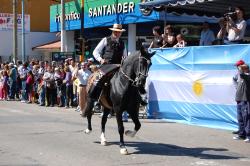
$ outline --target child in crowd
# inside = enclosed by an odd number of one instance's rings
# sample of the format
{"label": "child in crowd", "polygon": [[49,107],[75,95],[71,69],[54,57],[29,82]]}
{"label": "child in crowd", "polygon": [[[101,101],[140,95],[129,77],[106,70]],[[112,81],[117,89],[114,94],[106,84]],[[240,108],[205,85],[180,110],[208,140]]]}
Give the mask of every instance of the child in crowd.
{"label": "child in crowd", "polygon": [[6,70],[2,71],[1,72],[1,76],[2,74],[1,79],[1,81],[2,83],[1,82],[2,86],[1,90],[2,96],[2,100],[7,100],[8,98],[8,75]]}
{"label": "child in crowd", "polygon": [[177,44],[176,44],[172,47],[185,47],[187,43],[186,42],[184,39],[183,35],[182,34],[178,34],[176,38],[177,40]]}

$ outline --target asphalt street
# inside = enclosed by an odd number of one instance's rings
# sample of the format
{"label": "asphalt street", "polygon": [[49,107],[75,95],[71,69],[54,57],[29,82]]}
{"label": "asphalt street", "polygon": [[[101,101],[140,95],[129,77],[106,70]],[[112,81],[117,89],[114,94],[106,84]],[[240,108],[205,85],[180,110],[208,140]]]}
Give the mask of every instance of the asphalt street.
{"label": "asphalt street", "polygon": [[[89,135],[83,134],[86,127],[86,119],[79,117],[79,112],[75,112],[74,109],[69,109],[53,107],[43,107],[33,104],[27,104],[14,101],[0,101],[0,166],[42,166],[46,165],[53,166],[118,166],[122,165],[127,166],[137,165],[156,166],[250,166],[250,144],[243,141],[236,141],[232,139],[231,131],[214,129],[168,122],[161,120],[157,120],[141,119],[142,125],[141,129],[134,138],[125,137],[125,139],[129,155],[121,155],[119,151],[119,137],[115,117],[109,119],[106,126],[106,135],[108,142],[107,146],[100,145],[100,119],[98,115],[93,115],[93,132]],[[133,124],[130,119],[125,125],[125,129],[133,129]]]}

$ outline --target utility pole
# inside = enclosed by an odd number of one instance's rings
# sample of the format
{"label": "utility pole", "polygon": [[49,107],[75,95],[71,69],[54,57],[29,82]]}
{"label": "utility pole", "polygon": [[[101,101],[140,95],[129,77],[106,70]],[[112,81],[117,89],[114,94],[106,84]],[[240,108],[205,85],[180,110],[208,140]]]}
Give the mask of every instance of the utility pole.
{"label": "utility pole", "polygon": [[24,0],[22,0],[22,59],[23,63],[24,63],[26,59],[25,54],[25,11],[24,13],[25,9],[25,4]]}
{"label": "utility pole", "polygon": [[66,51],[65,47],[66,41],[65,43],[66,39],[65,40],[66,36],[65,23],[65,8],[64,4],[65,4],[64,0],[61,0],[61,20],[60,18],[61,22],[60,20],[61,24],[61,52],[65,52]]}
{"label": "utility pole", "polygon": [[81,56],[80,54],[79,61],[82,62],[85,60],[85,40],[87,40],[83,37],[84,23],[84,0],[82,0],[81,3],[81,19],[80,17],[81,21],[80,34],[80,38],[79,36],[81,43],[80,41],[81,46],[81,50],[82,54]]}
{"label": "utility pole", "polygon": [[16,64],[17,56],[17,0],[13,0],[13,55],[12,59],[15,64]]}

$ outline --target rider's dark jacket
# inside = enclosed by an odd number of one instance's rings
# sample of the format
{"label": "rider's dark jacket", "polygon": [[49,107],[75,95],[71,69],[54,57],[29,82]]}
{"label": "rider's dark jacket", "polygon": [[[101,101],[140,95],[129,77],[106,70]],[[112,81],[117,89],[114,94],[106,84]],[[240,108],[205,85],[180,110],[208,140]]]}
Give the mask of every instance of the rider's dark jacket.
{"label": "rider's dark jacket", "polygon": [[101,56],[102,58],[108,61],[108,64],[120,64],[123,56],[123,52],[125,47],[124,42],[120,39],[117,41],[111,40],[111,37],[107,37],[107,43],[106,48],[105,46]]}

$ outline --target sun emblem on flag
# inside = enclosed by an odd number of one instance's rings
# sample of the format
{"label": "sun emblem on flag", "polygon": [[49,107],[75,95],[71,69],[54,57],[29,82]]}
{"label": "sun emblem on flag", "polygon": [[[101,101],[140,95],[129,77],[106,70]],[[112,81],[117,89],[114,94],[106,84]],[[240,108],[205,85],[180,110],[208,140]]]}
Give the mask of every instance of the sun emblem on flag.
{"label": "sun emblem on flag", "polygon": [[201,96],[203,91],[203,87],[201,82],[200,81],[196,81],[193,83],[193,87],[192,87],[194,92],[197,96]]}

